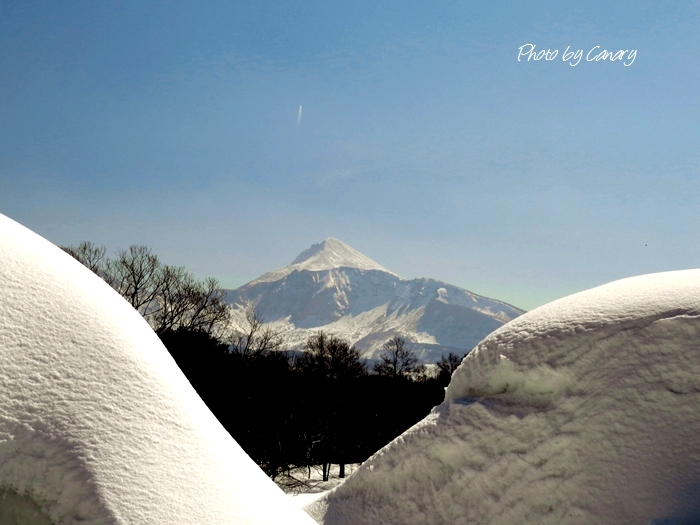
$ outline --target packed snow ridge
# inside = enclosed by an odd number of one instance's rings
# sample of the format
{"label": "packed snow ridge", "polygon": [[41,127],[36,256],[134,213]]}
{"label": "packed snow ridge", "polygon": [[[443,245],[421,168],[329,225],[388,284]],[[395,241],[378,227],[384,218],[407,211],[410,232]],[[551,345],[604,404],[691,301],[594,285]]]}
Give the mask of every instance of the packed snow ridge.
{"label": "packed snow ridge", "polygon": [[203,403],[144,319],[106,283],[57,247],[8,218],[0,214],[0,522],[22,525],[212,524],[277,525],[281,523],[308,525],[314,522],[299,509],[295,508],[229,435]]}
{"label": "packed snow ridge", "polygon": [[518,317],[486,338],[465,358],[453,376],[444,401],[430,415],[374,455],[342,485],[306,509],[318,522],[327,525],[388,525],[433,524],[496,525],[527,524],[576,525],[665,524],[688,525],[700,523],[700,295],[700,270],[687,270],[624,279],[558,300]]}
{"label": "packed snow ridge", "polygon": [[463,355],[493,330],[521,314],[522,310],[497,300],[487,298],[441,281],[426,278],[409,280],[403,279],[341,241],[330,238],[304,251],[287,267],[270,272],[235,290],[228,291],[227,300],[232,306],[234,315],[243,329],[247,305],[251,305],[275,328],[284,333],[285,341],[293,348],[301,348],[312,333],[322,330],[347,340],[356,346],[366,358],[376,358],[387,340],[395,336],[407,339],[407,346],[427,362],[434,362],[450,351]]}

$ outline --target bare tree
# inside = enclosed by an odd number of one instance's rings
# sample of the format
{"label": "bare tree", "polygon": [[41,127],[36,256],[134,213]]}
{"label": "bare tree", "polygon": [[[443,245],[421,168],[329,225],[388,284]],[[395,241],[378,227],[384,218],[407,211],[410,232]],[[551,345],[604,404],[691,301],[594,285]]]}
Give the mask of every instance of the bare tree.
{"label": "bare tree", "polygon": [[187,328],[213,334],[216,327],[221,329],[227,327],[230,319],[230,308],[224,301],[226,294],[224,290],[220,288],[219,282],[215,279],[210,277],[201,282],[195,282],[193,289],[193,304],[186,318],[187,320],[181,324]]}
{"label": "bare tree", "polygon": [[456,354],[450,351],[447,356],[443,355],[437,364],[438,372],[438,379],[444,383],[449,383],[450,380],[453,373],[461,363],[462,359]]}
{"label": "bare tree", "polygon": [[243,359],[249,361],[253,361],[268,354],[270,352],[282,349],[283,341],[281,335],[269,327],[265,327],[263,321],[258,312],[255,311],[253,307],[249,305],[246,309],[246,328],[242,331],[235,331],[231,337],[230,352]]}
{"label": "bare tree", "polygon": [[424,370],[424,366],[420,361],[413,351],[405,348],[405,339],[396,336],[384,344],[382,353],[380,356],[380,361],[374,365],[374,371],[379,375],[394,377],[407,377],[413,375],[421,374]]}
{"label": "bare tree", "polygon": [[203,282],[197,281],[185,268],[165,265],[159,271],[155,285],[159,290],[148,311],[143,314],[158,334],[170,330],[183,329],[193,331],[197,331],[219,336],[228,325],[230,315],[228,307],[224,301],[225,292],[220,289],[217,279],[207,278]]}
{"label": "bare tree", "polygon": [[77,247],[69,246],[70,247],[60,246],[63,250],[80,262],[89,269],[98,275],[103,277],[105,273],[105,263],[106,247],[102,246],[97,246],[89,241],[82,241]]}
{"label": "bare tree", "polygon": [[192,307],[193,285],[194,278],[182,267],[166,266],[159,271],[156,287],[158,288],[157,301],[145,315],[151,325],[158,334],[174,330],[182,326],[186,315]]}
{"label": "bare tree", "polygon": [[106,267],[108,276],[111,282],[108,281],[133,307],[143,315],[148,314],[154,310],[154,304],[161,291],[162,282],[161,275],[161,265],[157,256],[153,254],[148,247],[141,245],[132,245],[128,250],[118,249],[116,260],[108,260]]}
{"label": "bare tree", "polygon": [[221,336],[227,325],[230,318],[230,310],[224,301],[225,293],[214,278],[209,278],[200,283],[186,268],[163,265],[147,246],[133,245],[127,250],[118,249],[116,258],[112,260],[105,257],[106,249],[85,241],[77,247],[61,247],[68,253],[100,276],[127,300],[149,323],[156,333],[160,335],[167,331],[181,329],[204,332],[211,336]]}
{"label": "bare tree", "polygon": [[359,351],[344,340],[320,331],[308,339],[305,348],[305,352],[297,358],[296,365],[300,371],[334,381],[354,378],[365,375],[367,371],[365,361],[360,359]]}

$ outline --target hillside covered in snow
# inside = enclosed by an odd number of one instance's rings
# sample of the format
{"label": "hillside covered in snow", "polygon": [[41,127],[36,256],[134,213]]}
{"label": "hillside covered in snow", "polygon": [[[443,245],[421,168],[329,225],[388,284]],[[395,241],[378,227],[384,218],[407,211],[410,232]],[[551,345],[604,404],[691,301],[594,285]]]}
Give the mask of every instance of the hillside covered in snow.
{"label": "hillside covered in snow", "polygon": [[246,304],[255,307],[265,321],[284,333],[285,339],[293,348],[301,348],[310,335],[322,330],[350,341],[368,358],[376,358],[386,340],[396,335],[406,338],[408,348],[414,349],[425,362],[434,362],[450,350],[462,356],[487,335],[507,322],[522,314],[522,310],[497,300],[486,298],[447,283],[427,278],[409,280],[403,279],[337,239],[329,238],[301,253],[289,266],[269,272],[237,289],[228,291],[226,300],[234,309],[234,316],[242,326]]}
{"label": "hillside covered in snow", "polygon": [[243,524],[247,525],[312,524],[312,520],[290,502],[229,435],[204,404],[142,316],[100,278],[53,244],[0,214],[0,523],[23,525],[102,525]]}
{"label": "hillside covered in snow", "polygon": [[444,401],[429,416],[376,453],[342,485],[306,509],[323,525],[536,525],[636,525],[657,524],[694,525],[700,521],[700,269],[648,275],[621,280],[555,301],[525,314],[487,337],[465,358],[453,376]]}

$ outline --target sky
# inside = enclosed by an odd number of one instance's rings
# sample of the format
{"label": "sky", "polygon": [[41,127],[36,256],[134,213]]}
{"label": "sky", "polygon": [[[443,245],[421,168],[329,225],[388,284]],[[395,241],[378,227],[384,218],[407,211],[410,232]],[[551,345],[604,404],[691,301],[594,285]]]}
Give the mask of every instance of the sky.
{"label": "sky", "polygon": [[[404,278],[431,277],[528,309],[566,295],[624,277],[700,266],[700,5],[696,2],[544,2],[220,1],[0,1],[0,211],[58,245],[76,245],[85,239],[113,250],[135,244],[147,244],[165,263],[184,266],[200,277],[215,276],[227,289],[240,286],[269,270],[285,266],[310,245],[335,236]],[[592,60],[604,51],[613,51],[606,60]]]}

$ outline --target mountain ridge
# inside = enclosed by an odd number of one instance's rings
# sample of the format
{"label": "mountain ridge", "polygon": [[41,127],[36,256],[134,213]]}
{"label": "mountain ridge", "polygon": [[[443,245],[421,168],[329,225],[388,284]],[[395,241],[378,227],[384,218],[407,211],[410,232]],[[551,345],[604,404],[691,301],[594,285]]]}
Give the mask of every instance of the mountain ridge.
{"label": "mountain ridge", "polygon": [[414,349],[425,362],[433,362],[449,350],[463,355],[488,334],[525,311],[504,302],[488,298],[453,285],[430,278],[404,279],[337,239],[329,238],[306,249],[289,266],[269,272],[234,290],[227,290],[226,301],[231,305],[236,323],[243,327],[247,305],[252,305],[266,322],[283,333],[286,341],[294,349],[301,349],[308,337],[321,330],[346,339],[357,347],[366,358],[377,358],[385,341],[397,335],[406,339],[408,348]]}

